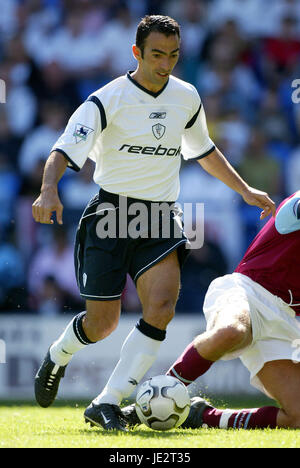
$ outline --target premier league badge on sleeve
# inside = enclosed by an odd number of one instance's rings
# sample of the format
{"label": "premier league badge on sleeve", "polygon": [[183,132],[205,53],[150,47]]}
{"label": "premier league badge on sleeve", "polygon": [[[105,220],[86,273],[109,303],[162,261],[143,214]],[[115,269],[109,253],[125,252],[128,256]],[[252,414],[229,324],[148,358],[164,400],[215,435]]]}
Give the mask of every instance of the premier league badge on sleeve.
{"label": "premier league badge on sleeve", "polygon": [[93,132],[94,131],[93,129],[79,123],[77,124],[76,125],[75,130],[73,134],[74,138],[75,136],[76,144],[80,142],[81,141],[86,141],[89,134]]}

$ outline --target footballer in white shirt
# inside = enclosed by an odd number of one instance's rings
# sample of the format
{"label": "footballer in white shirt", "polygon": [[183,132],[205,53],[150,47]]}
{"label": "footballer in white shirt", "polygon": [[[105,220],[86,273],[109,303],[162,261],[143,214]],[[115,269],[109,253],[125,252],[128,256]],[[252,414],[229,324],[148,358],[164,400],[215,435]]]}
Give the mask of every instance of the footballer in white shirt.
{"label": "footballer in white shirt", "polygon": [[[137,61],[136,70],[118,78],[92,94],[72,115],[64,132],[53,147],[45,166],[40,196],[33,204],[33,217],[37,222],[52,224],[51,214],[55,211],[58,223],[62,224],[62,207],[56,186],[68,166],[79,171],[88,157],[95,161],[94,181],[100,186],[99,193],[91,200],[80,219],[75,242],[75,270],[80,293],[86,299],[86,310],[75,317],[51,346],[35,378],[35,393],[37,401],[42,407],[49,407],[55,399],[60,381],[70,360],[75,352],[106,337],[117,327],[121,309],[121,297],[128,272],[134,280],[142,306],[143,316],[127,337],[121,349],[120,358],[105,387],[84,412],[85,421],[105,429],[126,431],[126,421],[120,409],[121,402],[131,394],[155,360],[161,343],[165,339],[167,325],[174,316],[180,285],[180,270],[188,251],[188,240],[178,219],[175,203],[179,193],[179,174],[181,155],[186,159],[196,159],[205,170],[239,193],[247,203],[262,208],[261,219],[275,212],[275,204],[265,193],[250,187],[236,172],[211,140],[208,133],[203,105],[196,89],[192,85],[173,76],[172,72],[179,58],[180,44],[180,27],[175,20],[167,16],[151,15],[142,19],[137,28],[136,42],[131,49]],[[137,209],[145,214],[139,223],[140,236],[124,234],[124,219],[132,225]],[[163,204],[165,208],[154,221],[151,215],[153,206]],[[106,237],[101,229],[109,219],[114,219],[113,228]],[[170,227],[167,237],[163,231],[167,222]]]}

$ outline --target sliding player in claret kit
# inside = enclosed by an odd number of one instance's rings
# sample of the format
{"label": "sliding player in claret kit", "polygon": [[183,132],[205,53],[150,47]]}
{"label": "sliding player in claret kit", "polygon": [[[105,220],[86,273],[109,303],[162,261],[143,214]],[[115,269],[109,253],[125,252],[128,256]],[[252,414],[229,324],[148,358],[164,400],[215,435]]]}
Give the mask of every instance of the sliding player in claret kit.
{"label": "sliding player in claret kit", "polygon": [[171,209],[168,217],[173,231],[167,239],[160,231],[157,237],[124,238],[117,235],[102,239],[97,231],[98,221],[104,213],[103,204],[109,204],[111,212],[121,213],[121,200],[126,197],[129,207],[142,202],[148,211],[154,203],[163,202],[171,206],[177,200],[179,192],[179,173],[181,158],[198,160],[203,169],[219,179],[241,195],[246,203],[260,207],[264,217],[275,213],[275,204],[266,193],[250,187],[235,171],[209,137],[203,106],[197,91],[192,85],[171,75],[178,60],[180,45],[180,28],[176,21],[166,16],[146,16],[138,25],[135,45],[131,48],[138,63],[136,70],[114,80],[93,93],[72,115],[65,131],[53,147],[46,163],[40,195],[33,205],[33,216],[37,222],[50,224],[52,212],[56,212],[58,222],[62,224],[62,205],[58,196],[57,185],[68,165],[78,171],[89,157],[95,161],[94,181],[102,188],[88,205],[80,220],[75,243],[75,267],[80,294],[86,301],[86,310],[75,317],[50,348],[35,378],[35,394],[37,402],[44,407],[50,406],[55,399],[60,381],[73,355],[81,349],[105,338],[117,327],[121,310],[121,298],[128,272],[135,282],[143,310],[143,317],[128,335],[122,347],[119,361],[104,389],[92,402],[84,414],[86,421],[109,430],[126,430],[126,422],[119,406],[123,399],[128,397],[156,359],[161,343],[165,339],[167,326],[174,314],[180,286],[180,269],[188,251],[185,247],[188,241],[182,228],[179,237],[173,234],[178,221]]}
{"label": "sliding player in claret kit", "polygon": [[[181,427],[188,428],[199,428],[203,426],[223,428],[300,428],[300,404],[299,400],[300,378],[300,324],[294,316],[300,315],[300,190],[281,203],[277,210],[275,218],[271,218],[257,235],[249,247],[234,273],[215,279],[208,288],[203,308],[207,324],[206,331],[195,338],[171,367],[167,374],[176,377],[186,385],[191,383],[206,372],[218,359],[227,360],[239,357],[250,373],[251,383],[279,403],[280,408],[274,406],[237,410],[219,410],[200,397],[192,398],[191,410],[187,419]],[[133,424],[138,422],[133,405],[123,410]]]}

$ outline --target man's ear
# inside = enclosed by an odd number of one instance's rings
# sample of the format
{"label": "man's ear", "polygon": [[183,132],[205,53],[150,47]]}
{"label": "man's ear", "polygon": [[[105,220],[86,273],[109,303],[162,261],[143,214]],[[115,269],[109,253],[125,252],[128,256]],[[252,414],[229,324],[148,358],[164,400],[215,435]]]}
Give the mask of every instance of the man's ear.
{"label": "man's ear", "polygon": [[140,62],[142,58],[141,49],[134,44],[132,47],[132,51],[135,58],[138,62]]}

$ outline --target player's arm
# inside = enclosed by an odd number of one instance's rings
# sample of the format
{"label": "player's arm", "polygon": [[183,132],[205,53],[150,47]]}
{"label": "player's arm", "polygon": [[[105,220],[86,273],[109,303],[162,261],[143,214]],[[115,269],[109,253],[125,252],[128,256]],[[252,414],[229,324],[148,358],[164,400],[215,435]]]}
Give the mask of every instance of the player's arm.
{"label": "player's arm", "polygon": [[300,191],[298,191],[281,206],[276,215],[275,222],[275,226],[277,230],[280,234],[287,234],[295,231],[300,230]]}
{"label": "player's arm", "polygon": [[56,217],[59,224],[63,224],[62,218],[63,206],[59,198],[57,186],[67,167],[68,161],[59,151],[53,151],[46,162],[41,189],[41,192],[39,196],[32,205],[32,214],[35,221],[45,224],[53,224],[53,220],[50,219],[53,212],[56,212]]}
{"label": "player's arm", "polygon": [[41,193],[32,206],[32,211],[35,221],[47,224],[53,224],[51,217],[52,213],[56,211],[56,217],[59,224],[62,224],[62,215],[63,207],[59,198],[57,185],[68,166],[78,172],[81,169],[93,148],[98,132],[103,130],[103,121],[101,126],[100,112],[105,113],[98,98],[92,96],[80,106],[73,114],[69,120],[64,132],[59,138],[51,150],[44,170]]}
{"label": "player's arm", "polygon": [[271,214],[275,217],[275,211],[276,209],[275,204],[266,193],[251,187],[244,181],[227,160],[223,154],[216,147],[209,155],[197,160],[199,163],[206,172],[217,178],[241,195],[246,203],[257,206],[263,210],[259,218],[263,219]]}
{"label": "player's arm", "polygon": [[209,136],[204,108],[196,91],[195,92],[195,102],[198,106],[198,109],[187,124],[182,139],[182,153],[185,160],[197,160],[204,170],[221,181],[241,195],[246,203],[260,207],[262,210],[260,218],[263,219],[272,213],[275,217],[275,203],[269,197],[267,193],[260,191],[249,186],[239,175],[230,164],[224,156],[215,146]]}

